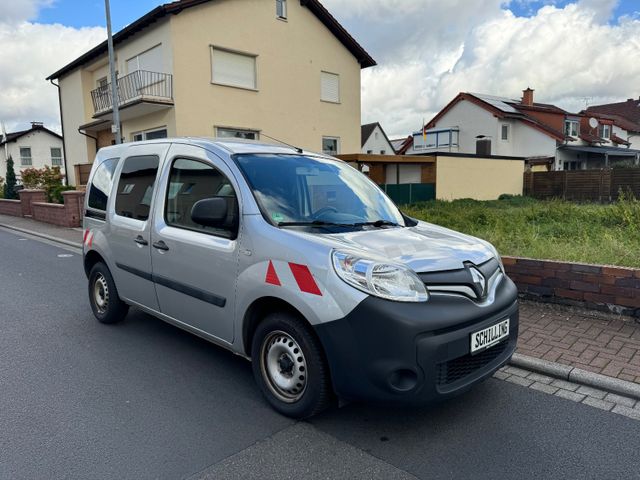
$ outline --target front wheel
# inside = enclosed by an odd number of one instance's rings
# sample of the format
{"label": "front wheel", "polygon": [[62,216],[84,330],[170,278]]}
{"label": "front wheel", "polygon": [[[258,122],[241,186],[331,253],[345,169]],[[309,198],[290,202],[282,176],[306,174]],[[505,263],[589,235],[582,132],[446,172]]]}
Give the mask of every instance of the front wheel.
{"label": "front wheel", "polygon": [[259,325],[253,337],[252,346],[252,367],[255,379],[264,395],[273,408],[282,414],[297,419],[311,417],[328,407],[333,399],[329,371],[321,345],[308,326],[293,315],[283,312],[269,314]]}
{"label": "front wheel", "polygon": [[88,290],[91,307],[96,318],[102,323],[108,324],[120,321],[126,316],[129,307],[119,298],[115,283],[107,266],[103,262],[98,262],[92,268],[89,275],[89,285]]}

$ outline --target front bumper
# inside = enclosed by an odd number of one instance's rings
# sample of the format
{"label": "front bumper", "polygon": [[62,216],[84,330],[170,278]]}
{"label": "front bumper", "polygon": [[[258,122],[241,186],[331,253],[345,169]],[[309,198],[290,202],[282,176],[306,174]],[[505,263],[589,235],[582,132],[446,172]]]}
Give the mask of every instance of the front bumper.
{"label": "front bumper", "polygon": [[[345,318],[315,326],[326,353],[336,393],[343,398],[383,403],[424,404],[450,397],[467,390],[474,384],[491,375],[510,359],[516,347],[518,332],[518,309],[516,285],[505,276],[496,289],[495,300],[490,305],[482,306],[461,295],[433,295],[426,303],[405,303],[393,302],[370,296],[362,302]],[[470,354],[470,335],[508,317],[510,321],[509,338],[475,355]]]}

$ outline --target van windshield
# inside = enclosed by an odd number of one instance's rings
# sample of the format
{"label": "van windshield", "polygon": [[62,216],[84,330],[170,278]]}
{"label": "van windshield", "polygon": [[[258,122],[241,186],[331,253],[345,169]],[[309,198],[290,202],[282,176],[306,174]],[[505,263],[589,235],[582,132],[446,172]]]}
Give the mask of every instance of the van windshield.
{"label": "van windshield", "polygon": [[351,166],[338,160],[302,155],[274,154],[236,154],[234,158],[252,189],[262,211],[277,226],[344,227],[361,227],[369,225],[380,228],[405,225],[403,217],[398,209],[375,184]]}

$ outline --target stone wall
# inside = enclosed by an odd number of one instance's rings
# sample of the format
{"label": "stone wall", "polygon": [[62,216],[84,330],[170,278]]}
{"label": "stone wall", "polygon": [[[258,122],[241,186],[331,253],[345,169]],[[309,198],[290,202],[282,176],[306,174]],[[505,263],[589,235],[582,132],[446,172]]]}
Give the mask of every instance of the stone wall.
{"label": "stone wall", "polygon": [[530,259],[514,257],[503,257],[506,272],[516,284],[520,292],[526,296],[548,302],[561,303],[621,313],[640,317],[640,269]]}

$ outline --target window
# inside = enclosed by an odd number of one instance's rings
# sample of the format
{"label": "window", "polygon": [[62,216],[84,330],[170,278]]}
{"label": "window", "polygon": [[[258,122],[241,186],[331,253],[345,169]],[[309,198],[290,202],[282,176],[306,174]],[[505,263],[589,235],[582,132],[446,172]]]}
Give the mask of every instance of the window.
{"label": "window", "polygon": [[142,132],[138,132],[132,133],[131,137],[133,142],[139,141],[155,139],[163,138],[167,138],[167,129],[163,127],[164,128],[159,128]]}
{"label": "window", "polygon": [[[198,161],[186,159],[176,159],[173,164],[170,172],[165,209],[165,219],[168,225],[181,228],[228,237],[234,237],[237,232],[238,211],[236,195],[232,186],[227,178],[218,170],[211,166]],[[228,212],[227,219],[222,227],[218,228],[203,226],[193,221],[191,217],[191,211],[195,203],[201,200],[216,197],[226,197],[232,208]]]}
{"label": "window", "polygon": [[21,163],[22,166],[31,166],[32,164],[31,148],[29,147],[21,147],[19,151],[20,151],[20,155]]}
{"label": "window", "polygon": [[50,148],[51,158],[51,162],[52,166],[62,166],[62,149],[58,147],[52,147]]}
{"label": "window", "polygon": [[579,122],[575,120],[565,120],[564,125],[564,132],[566,136],[569,136],[574,138],[578,138],[579,134]]}
{"label": "window", "polygon": [[106,211],[108,199],[113,185],[113,175],[119,159],[113,158],[106,160],[99,165],[94,174],[91,183],[88,187],[88,207],[97,210]]}
{"label": "window", "polygon": [[106,89],[108,85],[108,80],[107,76],[105,76],[97,80],[97,87],[101,89]]}
{"label": "window", "polygon": [[335,155],[339,153],[339,139],[335,137],[323,137],[322,142],[322,150],[324,154],[331,155]]}
{"label": "window", "polygon": [[386,153],[386,150],[380,150],[380,154],[383,155],[387,154]]}
{"label": "window", "polygon": [[417,133],[413,135],[414,143],[413,148],[416,150],[431,149],[443,147],[453,147],[458,146],[458,142],[459,130],[449,130],[427,131],[425,136],[421,133]]}
{"label": "window", "polygon": [[158,45],[127,60],[127,73],[131,73],[139,70],[153,72],[163,72],[163,61],[162,46]]}
{"label": "window", "polygon": [[339,75],[331,73],[325,72],[321,72],[321,100],[327,102],[340,103],[340,86]]}
{"label": "window", "polygon": [[259,140],[259,132],[254,130],[242,129],[220,127],[216,127],[216,136],[220,138],[237,138],[253,140]]}
{"label": "window", "polygon": [[509,125],[507,124],[502,124],[501,127],[501,140],[506,141],[510,140],[509,139]]}
{"label": "window", "polygon": [[121,172],[117,192],[115,210],[117,215],[144,221],[148,220],[153,191],[158,168],[159,160],[158,156],[148,156],[140,156],[130,157],[126,159]]}
{"label": "window", "polygon": [[605,139],[610,139],[611,135],[611,125],[607,124],[603,124],[601,127],[601,137]]}
{"label": "window", "polygon": [[282,19],[286,19],[287,17],[287,7],[286,0],[276,0],[276,14],[278,18]]}
{"label": "window", "polygon": [[212,82],[216,84],[231,86],[248,89],[257,89],[256,70],[256,56],[221,49],[212,47]]}

